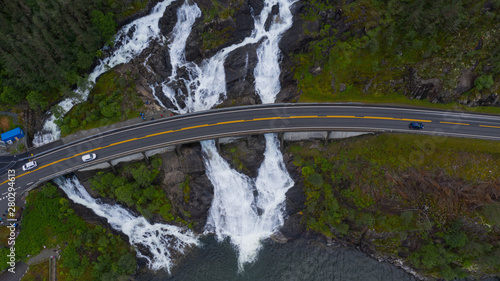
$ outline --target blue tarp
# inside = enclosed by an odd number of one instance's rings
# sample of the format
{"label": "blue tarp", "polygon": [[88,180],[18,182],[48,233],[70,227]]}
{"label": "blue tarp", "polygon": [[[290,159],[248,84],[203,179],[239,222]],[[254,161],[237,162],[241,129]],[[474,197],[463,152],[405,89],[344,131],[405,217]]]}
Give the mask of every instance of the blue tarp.
{"label": "blue tarp", "polygon": [[1,134],[1,137],[2,141],[6,142],[10,140],[11,141],[15,141],[17,137],[19,139],[25,136],[23,130],[18,127],[10,131]]}

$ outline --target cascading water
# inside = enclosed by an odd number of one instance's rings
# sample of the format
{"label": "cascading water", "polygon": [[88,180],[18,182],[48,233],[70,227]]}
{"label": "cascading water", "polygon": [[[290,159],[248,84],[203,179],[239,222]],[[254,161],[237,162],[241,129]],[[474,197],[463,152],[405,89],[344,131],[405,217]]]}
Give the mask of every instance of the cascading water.
{"label": "cascading water", "polygon": [[[229,238],[240,254],[238,260],[240,271],[245,263],[254,261],[261,246],[260,241],[272,235],[284,222],[284,212],[285,192],[294,185],[284,165],[276,135],[269,133],[266,137],[266,148],[263,160],[256,179],[252,179],[230,168],[229,164],[218,154],[213,141],[203,141],[202,145],[208,177],[214,186],[214,197],[207,222],[206,231],[215,233],[219,241]],[[179,113],[184,113],[209,109],[221,102],[226,97],[224,63],[225,59],[230,52],[245,45],[257,42],[265,38],[257,51],[258,61],[255,71],[256,89],[263,103],[272,103],[280,89],[279,77],[280,73],[279,61],[280,53],[278,46],[280,35],[292,25],[290,7],[294,1],[277,0],[279,1],[267,1],[259,16],[255,18],[255,30],[243,42],[224,48],[211,58],[202,62],[200,66],[185,60],[184,51],[187,36],[186,32],[191,31],[192,24],[199,15],[197,6],[185,3],[178,11],[178,21],[174,30],[170,47],[172,74],[162,85],[162,91],[175,107],[170,109]],[[279,5],[279,14],[273,16],[267,31],[265,27],[274,5]],[[175,80],[184,82],[184,92],[179,88],[176,92],[171,85]],[[177,77],[177,71],[180,67],[187,71],[188,77]],[[178,100],[182,100],[186,106],[180,106]],[[257,197],[253,194],[257,190]]]}
{"label": "cascading water", "polygon": [[[97,77],[117,65],[129,62],[146,48],[152,40],[163,40],[158,23],[168,5],[169,6],[174,0],[166,0],[159,3],[154,7],[149,15],[138,19],[120,29],[116,37],[115,46],[116,50],[108,57],[100,61],[88,77],[86,89],[76,89],[77,97],[65,99],[58,104],[62,115],[66,114],[74,105],[86,100],[90,92],[90,88],[96,81]],[[45,122],[42,131],[36,134],[33,141],[33,146],[40,146],[56,140],[60,138],[60,130],[55,122],[56,118],[53,113]],[[132,36],[128,36],[131,32]]]}
{"label": "cascading water", "polygon": [[[230,52],[245,45],[263,41],[257,50],[258,62],[254,72],[257,92],[264,103],[272,103],[280,89],[279,77],[280,73],[279,61],[280,55],[278,44],[281,34],[291,26],[292,18],[290,7],[295,1],[275,0],[266,2],[262,11],[255,19],[255,30],[243,42],[224,48],[211,58],[198,65],[185,59],[184,50],[187,38],[191,31],[193,23],[202,14],[196,4],[190,5],[186,2],[177,11],[178,20],[169,42],[172,74],[161,86],[163,92],[175,107],[170,109],[180,113],[184,113],[210,109],[221,102],[226,97],[224,61]],[[293,184],[284,164],[277,139],[275,134],[267,134],[264,159],[254,180],[230,168],[229,164],[218,154],[213,141],[202,142],[202,148],[205,155],[205,164],[208,176],[214,186],[214,197],[207,222],[206,231],[215,233],[219,241],[229,238],[239,253],[238,263],[241,271],[244,264],[255,260],[263,239],[267,238],[283,224],[285,193]],[[152,270],[165,267],[169,270],[171,266],[171,251],[183,252],[186,247],[198,243],[195,237],[188,231],[183,231],[173,226],[148,223],[144,218],[135,216],[121,207],[104,204],[90,197],[76,179],[57,180],[57,184],[67,193],[69,198],[92,209],[99,215],[107,218],[112,227],[127,234],[134,245],[144,245],[149,249],[153,257],[146,257]],[[166,1],[157,5],[150,16],[138,20],[125,27],[119,34],[123,41],[115,54],[100,63],[88,79],[92,82],[109,67],[126,62],[139,53],[153,39],[162,39],[157,27],[159,19],[171,1]],[[266,23],[274,5],[279,5],[279,14],[273,15],[266,31]],[[52,125],[48,125],[52,137],[58,137],[59,132],[52,120]],[[136,29],[133,39],[127,39],[126,35],[133,25]],[[184,91],[177,89],[173,83],[181,81],[184,85]],[[40,144],[47,142],[41,134],[38,138]],[[68,101],[67,111],[75,102]],[[179,76],[180,69],[185,75]],[[184,101],[182,107],[178,100]],[[66,109],[65,100],[62,106]],[[83,95],[89,95],[87,90]],[[138,256],[145,256],[138,252]]]}
{"label": "cascading water", "polygon": [[149,253],[148,255],[143,254],[136,249],[138,256],[147,259],[149,268],[156,270],[166,268],[169,273],[172,266],[172,254],[183,254],[187,248],[197,245],[199,243],[195,235],[189,230],[166,224],[150,224],[145,218],[135,215],[118,205],[113,205],[105,204],[91,197],[85,189],[74,176],[73,178],[58,178],[53,181],[67,194],[69,199],[90,209],[96,214],[107,219],[109,223],[115,230],[120,231],[129,237],[131,243],[136,246],[140,245],[148,249]]}

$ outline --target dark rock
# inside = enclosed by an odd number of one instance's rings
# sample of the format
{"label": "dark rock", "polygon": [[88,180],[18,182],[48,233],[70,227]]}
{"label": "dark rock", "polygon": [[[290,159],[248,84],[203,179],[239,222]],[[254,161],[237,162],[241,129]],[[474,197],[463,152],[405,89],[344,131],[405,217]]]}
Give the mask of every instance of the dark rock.
{"label": "dark rock", "polygon": [[271,25],[273,20],[273,15],[270,13],[269,13],[266,19],[266,22],[264,23],[264,27],[266,31],[269,31]]}
{"label": "dark rock", "polygon": [[273,233],[270,238],[275,242],[279,244],[284,244],[288,242],[288,238],[284,236],[284,234],[279,231],[278,231],[274,233]]}
{"label": "dark rock", "polygon": [[346,90],[347,90],[347,88],[346,84],[342,83],[340,83],[339,87],[339,91],[342,92]]}
{"label": "dark rock", "polygon": [[322,69],[321,66],[316,66],[309,70],[309,72],[313,75],[317,75],[321,73],[322,73]]}
{"label": "dark rock", "polygon": [[273,5],[271,9],[271,14],[274,15],[278,15],[279,13],[280,6],[279,8],[279,3],[274,5]]}
{"label": "dark rock", "polygon": [[373,81],[373,77],[366,85],[363,90],[364,93],[368,93]]}
{"label": "dark rock", "polygon": [[415,68],[410,67],[407,72],[403,80],[406,84],[405,95],[406,95],[414,99],[427,99],[432,102],[436,102],[441,99],[442,100],[447,100],[451,97],[447,97],[440,95],[442,92],[442,83],[438,78],[434,78],[423,80],[419,77]]}
{"label": "dark rock", "polygon": [[301,93],[297,89],[297,81],[293,78],[294,74],[292,71],[293,67],[293,63],[290,58],[286,53],[282,53],[282,57],[280,66],[281,68],[280,79],[281,89],[279,93],[277,94],[275,102],[277,103],[288,102],[297,102]]}
{"label": "dark rock", "polygon": [[495,10],[495,5],[492,0],[489,0],[485,2],[483,6],[484,12],[491,12]]}
{"label": "dark rock", "polygon": [[[196,143],[184,145],[180,148],[180,156],[175,152],[169,152],[162,155],[163,161],[164,180],[162,186],[172,204],[173,212],[183,217],[183,219],[189,222],[194,222],[195,231],[201,232],[203,227],[206,223],[206,221],[213,196],[213,187],[205,172],[205,166],[200,144]],[[185,194],[181,186],[187,179],[189,183],[189,198],[185,198]],[[190,218],[184,215],[186,212],[190,214]]]}
{"label": "dark rock", "polygon": [[259,169],[264,158],[263,156],[265,149],[265,140],[263,135],[255,135],[239,141],[232,143],[221,145],[221,155],[233,168],[242,173],[243,173],[252,178],[256,178]]}
{"label": "dark rock", "polygon": [[255,104],[257,96],[255,92],[255,88],[254,84],[255,80],[253,72],[258,61],[256,52],[257,44],[252,44],[237,49],[231,52],[227,57],[224,64],[226,79],[226,83],[227,99],[224,101],[222,106],[236,105],[251,104]]}
{"label": "dark rock", "polygon": [[[279,43],[279,47],[284,53],[289,54],[296,52],[300,50],[305,50],[307,43],[314,39],[310,34],[318,30],[320,25],[318,21],[304,21],[298,17],[294,17],[294,21],[292,25],[283,35]],[[304,26],[309,31],[307,36],[304,30]]]}
{"label": "dark rock", "polygon": [[163,49],[165,50],[159,50],[151,54],[146,63],[153,70],[155,74],[159,75],[162,79],[160,80],[163,80],[170,76],[172,72],[172,66],[170,62],[170,58],[168,49]]}
{"label": "dark rock", "polygon": [[194,32],[190,32],[192,33],[188,36],[186,43],[185,52],[185,57],[187,61],[191,61],[197,63],[197,64],[201,63],[201,62],[203,58],[201,48],[202,44],[202,40],[200,36]]}
{"label": "dark rock", "polygon": [[295,239],[299,237],[306,231],[305,224],[301,222],[302,218],[301,214],[296,214],[286,219],[283,226],[281,227],[280,231],[283,235],[289,239]]}
{"label": "dark rock", "polygon": [[173,29],[177,21],[177,9],[185,2],[183,1],[177,0],[179,1],[175,1],[168,6],[165,10],[164,15],[159,21],[159,26],[161,31],[164,36],[167,36]]}
{"label": "dark rock", "polygon": [[251,8],[253,10],[253,14],[255,15],[259,15],[261,12],[264,6],[264,1],[262,0],[248,0],[248,4]]}
{"label": "dark rock", "polygon": [[234,14],[235,29],[233,35],[231,36],[234,40],[232,44],[239,43],[243,41],[246,37],[250,36],[254,28],[254,21],[250,7],[246,3]]}
{"label": "dark rock", "polygon": [[473,88],[475,78],[473,74],[473,70],[475,69],[475,65],[474,67],[462,70],[461,76],[460,77],[458,81],[458,84],[455,90],[456,97],[458,97],[465,92]]}

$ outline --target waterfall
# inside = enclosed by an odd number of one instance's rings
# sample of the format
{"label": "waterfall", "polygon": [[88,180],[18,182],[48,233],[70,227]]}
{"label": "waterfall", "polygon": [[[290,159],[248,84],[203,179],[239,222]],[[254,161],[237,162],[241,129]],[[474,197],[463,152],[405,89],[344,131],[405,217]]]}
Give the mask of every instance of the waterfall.
{"label": "waterfall", "polygon": [[[62,101],[58,104],[62,115],[66,114],[73,106],[86,100],[90,92],[91,88],[101,74],[118,65],[129,62],[146,48],[152,40],[164,41],[158,23],[168,5],[169,6],[174,0],[166,0],[159,3],[154,7],[149,15],[138,19],[126,25],[119,30],[116,36],[115,45],[115,50],[110,56],[100,60],[98,64],[89,75],[87,82],[87,86],[83,89],[79,88],[75,91],[76,97],[69,98]],[[56,117],[52,113],[49,118],[45,121],[42,131],[36,133],[33,142],[33,146],[40,146],[59,139],[61,131],[55,123]]]}
{"label": "waterfall", "polygon": [[[208,176],[214,187],[214,198],[210,209],[206,227],[206,233],[214,233],[220,242],[228,237],[239,253],[238,262],[241,271],[245,263],[253,262],[256,258],[263,239],[267,238],[282,226],[284,219],[285,192],[294,184],[285,167],[276,134],[267,134],[264,160],[255,179],[250,178],[230,168],[229,164],[217,153],[214,141],[201,142]],[[163,94],[169,99],[174,107],[169,109],[179,113],[183,113],[207,110],[222,102],[226,96],[224,62],[230,52],[243,46],[264,40],[257,50],[258,62],[254,71],[257,92],[264,103],[272,103],[280,89],[279,77],[280,73],[280,51],[278,45],[280,37],[292,24],[290,8],[294,1],[280,0],[276,1],[267,1],[259,16],[255,16],[255,31],[240,43],[224,48],[212,57],[203,61],[199,65],[185,60],[184,51],[187,38],[194,22],[200,14],[195,4],[184,3],[177,12],[178,20],[174,29],[169,47],[173,74],[161,84]],[[273,5],[279,5],[279,14],[271,15]],[[185,89],[174,89],[177,81],[182,81]],[[267,16],[272,16],[271,23],[266,31]],[[179,68],[189,75],[178,76]]]}
{"label": "waterfall", "polygon": [[[169,273],[172,266],[172,254],[183,254],[186,249],[199,243],[195,235],[189,230],[166,224],[151,224],[143,217],[134,215],[129,211],[123,208],[119,204],[113,205],[105,204],[91,197],[85,189],[75,177],[71,178],[58,178],[53,181],[67,194],[69,199],[90,209],[98,216],[106,218],[109,224],[116,230],[122,232],[129,237],[130,243],[134,245],[138,256],[144,258],[148,261],[148,267],[155,270],[166,268]],[[147,255],[140,252],[137,248],[140,245],[144,247],[150,252]]]}
{"label": "waterfall", "polygon": [[[257,51],[258,62],[254,71],[256,90],[264,103],[272,103],[280,90],[279,78],[280,74],[280,51],[278,45],[281,35],[292,25],[292,17],[289,7],[296,1],[278,0],[266,1],[262,12],[254,18],[255,30],[240,43],[224,48],[212,57],[204,60],[199,65],[185,60],[185,46],[195,20],[202,14],[196,4],[189,5],[186,1],[177,11],[177,22],[168,41],[172,71],[172,75],[159,85],[151,85],[155,98],[163,105],[157,95],[164,94],[175,108],[168,108],[179,113],[185,113],[211,109],[226,98],[226,85],[224,62],[230,52],[246,45],[262,42]],[[255,179],[237,172],[217,153],[214,141],[205,141],[201,143],[208,177],[214,186],[214,198],[208,215],[206,233],[214,233],[219,241],[229,239],[238,252],[238,262],[240,270],[248,263],[255,261],[263,239],[267,238],[280,228],[284,221],[285,193],[294,184],[286,169],[279,147],[279,143],[275,134],[265,134],[266,146],[263,161]],[[100,216],[106,217],[112,227],[127,234],[133,244],[146,246],[154,257],[150,258],[139,252],[139,256],[148,258],[150,268],[157,269],[165,267],[170,271],[171,263],[171,251],[182,253],[187,246],[197,244],[196,238],[189,232],[169,225],[149,224],[144,218],[135,216],[121,207],[104,204],[92,198],[75,179],[58,180],[57,184],[67,193],[69,198],[92,209]],[[132,39],[125,40],[114,55],[104,61],[94,70],[91,82],[108,68],[128,61],[146,47],[149,41],[155,39],[163,40],[156,29],[159,18],[170,1],[158,4],[148,20],[139,26],[140,19],[134,22],[137,29]],[[123,39],[129,30],[124,28],[118,37]],[[277,4],[280,11],[273,16],[271,10]],[[132,43],[137,40],[142,40],[142,47],[135,48],[138,44]],[[162,93],[154,92],[155,86],[161,86]],[[59,132],[51,131],[51,137],[58,137]],[[160,14],[154,23],[152,18],[156,17],[156,13]],[[42,135],[40,144],[45,140]]]}
{"label": "waterfall", "polygon": [[[215,232],[219,241],[229,237],[238,250],[239,254],[238,261],[240,272],[245,264],[255,261],[263,239],[267,238],[284,224],[285,193],[293,186],[293,182],[288,173],[281,154],[276,134],[265,134],[266,146],[264,158],[255,180],[240,181],[239,185],[225,178],[238,172],[232,170],[228,172],[229,167],[215,151],[215,146],[213,142],[202,142],[206,158],[207,173],[214,186],[214,199],[210,211],[206,229]],[[280,90],[280,85],[279,81],[280,71],[279,63],[280,51],[278,46],[280,35],[292,25],[292,16],[289,9],[293,2],[285,1],[268,1],[256,22],[256,36],[261,37],[267,37],[257,49],[258,62],[254,71],[256,90],[263,103],[272,103]],[[270,27],[267,32],[264,26],[272,6],[278,4],[280,9],[279,14],[274,16]],[[254,199],[253,193],[255,189],[257,193]],[[241,199],[239,194],[243,194],[245,199]]]}

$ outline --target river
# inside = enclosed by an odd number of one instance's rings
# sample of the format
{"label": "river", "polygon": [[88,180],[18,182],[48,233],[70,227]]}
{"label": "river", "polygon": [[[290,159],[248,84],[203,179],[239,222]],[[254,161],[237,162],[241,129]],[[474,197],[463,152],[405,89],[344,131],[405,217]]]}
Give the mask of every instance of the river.
{"label": "river", "polygon": [[323,242],[313,239],[299,239],[283,244],[278,244],[271,241],[264,243],[257,260],[252,264],[246,266],[243,272],[238,272],[238,255],[228,241],[219,244],[213,236],[200,238],[201,246],[188,254],[178,267],[174,268],[170,277],[165,271],[160,271],[155,274],[150,272],[138,276],[137,280],[142,281],[179,280],[202,280],[206,281],[235,280],[266,280],[281,281],[306,280],[310,281],[317,280],[373,280],[388,281],[393,280],[404,281],[417,279],[403,270],[391,264],[378,262],[356,250],[342,247],[329,247]]}

